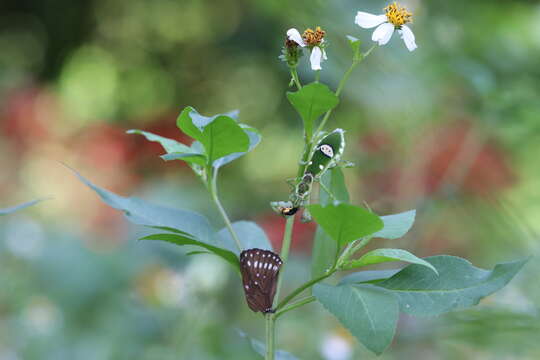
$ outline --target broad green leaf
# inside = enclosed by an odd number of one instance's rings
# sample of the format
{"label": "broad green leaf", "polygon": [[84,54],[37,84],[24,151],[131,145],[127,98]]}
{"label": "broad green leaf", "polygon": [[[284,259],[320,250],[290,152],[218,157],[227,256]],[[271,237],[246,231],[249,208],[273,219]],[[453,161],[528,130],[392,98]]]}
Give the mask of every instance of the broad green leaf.
{"label": "broad green leaf", "polygon": [[[324,231],[319,225],[315,234],[312,253],[312,277],[315,278],[323,275],[327,269],[331,267],[336,260],[336,256],[338,251],[337,242],[333,241]],[[321,182],[332,194],[338,201],[349,203],[349,195],[346,187],[342,170],[337,166],[323,174],[321,178]],[[327,194],[325,190],[321,187],[319,191],[319,203],[325,206],[333,202],[331,197]]]}
{"label": "broad green leaf", "polygon": [[480,300],[505,286],[520,270],[529,259],[498,264],[490,271],[475,267],[468,261],[461,258],[445,255],[429,257],[424,259],[435,267],[439,274],[437,275],[427,267],[415,264],[409,265],[390,278],[375,285],[393,292],[399,300],[401,310],[412,315],[425,316],[439,315],[451,311],[470,307],[477,304]]}
{"label": "broad green leaf", "polygon": [[[244,248],[245,249],[258,248],[273,251],[272,246],[265,232],[256,223],[248,221],[239,221],[232,224],[232,226],[239,238]],[[238,255],[240,252],[230,234],[229,230],[225,227],[217,233],[217,242],[220,246],[225,248]]]}
{"label": "broad green leaf", "polygon": [[[248,341],[248,343],[252,350],[259,355],[264,358],[266,353],[266,345],[260,341],[250,337],[241,330],[237,330],[240,336]],[[285,351],[281,350],[276,350],[274,356],[274,360],[299,360],[298,358],[291,354]]]}
{"label": "broad green leaf", "polygon": [[127,130],[127,134],[138,134],[144,136],[148,141],[157,142],[163,147],[167,154],[161,156],[162,159],[167,160],[182,160],[190,163],[194,163],[199,165],[203,165],[207,162],[204,153],[195,151],[190,147],[175,140],[167,138],[145,131],[135,129]]}
{"label": "broad green leaf", "polygon": [[409,231],[413,224],[415,219],[416,210],[411,210],[409,211],[380,217],[384,224],[383,229],[375,233],[373,237],[378,238],[393,239],[397,239],[405,235]]}
{"label": "broad green leaf", "polygon": [[244,153],[248,151],[250,142],[248,136],[240,126],[232,118],[225,116],[218,116],[216,119],[206,126],[204,128],[200,141],[203,145],[205,149],[209,164],[214,165],[214,161],[228,155],[235,153]]}
{"label": "broad green leaf", "polygon": [[188,153],[169,153],[171,154],[167,154],[160,156],[163,160],[167,161],[176,160],[182,160],[189,163],[194,163],[203,166],[206,164],[206,157],[204,154]]}
{"label": "broad green leaf", "polygon": [[158,240],[167,242],[182,246],[187,245],[191,245],[200,247],[204,248],[221,257],[232,265],[235,269],[239,271],[239,260],[236,254],[219,246],[218,244],[214,244],[209,242],[205,242],[199,241],[193,238],[187,237],[179,234],[164,233],[160,234],[153,234],[142,238],[139,240]]}
{"label": "broad green leaf", "polygon": [[373,270],[361,271],[349,274],[345,276],[340,280],[339,284],[356,283],[373,283],[381,281],[391,277],[402,269],[390,269],[388,270]]}
{"label": "broad green leaf", "polygon": [[336,241],[340,247],[350,242],[360,238],[374,233],[383,228],[383,221],[376,215],[360,207],[343,203],[338,204],[330,204],[324,207],[318,204],[310,205],[308,207],[314,219],[324,230],[324,231]]}
{"label": "broad green leaf", "polygon": [[207,242],[212,238],[214,231],[209,222],[203,215],[190,211],[170,208],[159,206],[134,197],[123,197],[101,188],[95,185],[74,170],[70,168],[81,181],[97,193],[105,203],[114,208],[123,211],[126,217],[130,222],[151,227],[164,227],[174,229],[191,236],[200,241]]}
{"label": "broad green leaf", "polygon": [[240,152],[229,155],[216,160],[213,165],[216,169],[231,162],[244,155],[248,152],[250,152],[260,143],[261,139],[261,135],[257,129],[248,126],[244,124],[239,124],[249,138],[249,149],[245,152]]}
{"label": "broad green leaf", "polygon": [[304,122],[304,126],[308,139],[311,139],[313,131],[313,123],[317,118],[329,110],[334,108],[339,102],[338,97],[325,85],[318,82],[314,82],[303,87],[298,92],[288,92],[287,97],[294,108],[298,111]]}
{"label": "broad green leaf", "polygon": [[[177,120],[177,126],[186,134],[192,137],[201,143],[204,148],[208,163],[216,167],[215,161],[225,156],[237,153],[244,153],[248,151],[250,147],[250,140],[249,136],[237,122],[230,115],[218,115],[211,117],[206,117],[199,114],[196,110],[191,107],[186,107],[181,113]],[[217,163],[221,166],[225,163]],[[231,160],[225,161],[230,162]]]}
{"label": "broad green leaf", "polygon": [[322,305],[331,313],[368,349],[378,355],[382,353],[389,345],[393,339],[399,315],[399,306],[396,297],[389,291],[370,285],[360,285],[346,284],[335,286],[324,284],[316,284],[313,289],[313,294]]}
{"label": "broad green leaf", "polygon": [[[350,198],[347,189],[343,172],[340,167],[335,167],[324,173],[321,179],[321,183],[328,189],[329,189],[333,196],[336,200],[342,203],[349,203]],[[333,203],[333,199],[329,196],[325,190],[321,188],[319,198],[319,203],[324,206]]]}
{"label": "broad green leaf", "polygon": [[37,199],[32,201],[31,201],[16,205],[16,206],[0,209],[0,216],[10,214],[34,205],[48,199]]}
{"label": "broad green leaf", "polygon": [[400,249],[393,249],[381,248],[370,251],[359,258],[345,263],[344,269],[351,269],[363,266],[387,262],[402,261],[425,266],[438,274],[437,270],[428,262],[418,257],[407,251]]}
{"label": "broad green leaf", "polygon": [[319,277],[325,274],[326,270],[333,266],[337,258],[338,248],[337,242],[325,233],[321,226],[318,226],[315,234],[312,255],[311,273],[313,278]]}

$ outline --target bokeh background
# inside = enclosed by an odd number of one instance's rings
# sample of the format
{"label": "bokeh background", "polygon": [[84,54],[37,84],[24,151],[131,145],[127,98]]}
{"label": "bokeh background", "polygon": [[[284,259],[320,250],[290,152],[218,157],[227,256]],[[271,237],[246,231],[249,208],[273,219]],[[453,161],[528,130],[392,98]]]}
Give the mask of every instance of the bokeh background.
{"label": "bokeh background", "polygon": [[[145,230],[129,225],[119,212],[107,208],[60,163],[67,163],[99,185],[124,195],[133,194],[158,203],[202,211],[219,227],[223,225],[202,187],[183,163],[160,161],[161,148],[124,131],[136,127],[188,142],[175,126],[176,115],[189,104],[205,115],[239,109],[241,121],[261,130],[264,140],[254,152],[223,169],[220,186],[223,201],[233,220],[248,219],[259,223],[278,247],[284,221],[269,210],[269,201],[286,199],[288,188],[284,181],[294,175],[302,146],[301,123],[284,96],[289,80],[287,69],[277,58],[287,29],[321,26],[327,31],[328,58],[320,79],[334,88],[351,60],[345,34],[361,38],[368,49],[371,33],[352,24],[356,10],[379,13],[386,3],[378,0],[353,1],[221,0],[3,0],[0,4],[0,208],[47,195],[54,198],[0,220],[0,360],[45,359],[257,359],[235,329],[240,329],[257,338],[263,338],[263,319],[246,308],[239,280],[219,258],[208,255],[189,257],[172,245],[135,241]],[[480,267],[539,253],[540,209],[540,24],[540,6],[537,1],[515,0],[404,1],[415,14],[413,26],[419,48],[410,54],[397,36],[386,47],[378,48],[353,74],[329,126],[346,128],[347,149],[345,158],[357,164],[345,174],[355,203],[367,202],[377,213],[384,214],[418,208],[417,223],[404,239],[376,245],[406,248],[421,256],[445,253],[466,257]],[[395,342],[381,359],[540,359],[539,258],[533,258],[513,283],[472,310],[426,319],[401,317]],[[310,304],[278,322],[278,345],[303,359],[374,359],[320,305]],[[308,278],[313,224],[299,224],[295,229],[292,262],[287,270],[288,288]],[[314,79],[304,57],[299,73],[304,83]]]}

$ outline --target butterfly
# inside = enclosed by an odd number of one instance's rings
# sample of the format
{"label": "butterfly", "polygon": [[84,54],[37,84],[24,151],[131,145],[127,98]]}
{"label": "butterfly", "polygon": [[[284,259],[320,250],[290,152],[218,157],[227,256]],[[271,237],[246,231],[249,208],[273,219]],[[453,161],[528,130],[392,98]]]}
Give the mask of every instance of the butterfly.
{"label": "butterfly", "polygon": [[280,256],[271,251],[254,248],[240,252],[240,267],[245,295],[248,306],[252,311],[266,313],[274,312],[272,306],[277,287],[278,276],[282,263]]}

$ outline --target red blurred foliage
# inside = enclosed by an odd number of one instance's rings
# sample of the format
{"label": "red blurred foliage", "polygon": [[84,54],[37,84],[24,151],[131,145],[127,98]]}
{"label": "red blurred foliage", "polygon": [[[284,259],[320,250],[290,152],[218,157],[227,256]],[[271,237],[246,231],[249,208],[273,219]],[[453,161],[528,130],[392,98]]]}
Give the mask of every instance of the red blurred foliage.
{"label": "red blurred foliage", "polygon": [[371,201],[383,197],[415,199],[422,197],[434,195],[448,188],[458,193],[475,196],[492,196],[512,186],[516,181],[516,176],[508,161],[504,150],[496,143],[494,139],[482,133],[468,121],[458,121],[440,125],[427,131],[419,136],[414,149],[407,155],[410,159],[404,167],[401,155],[395,150],[393,164],[364,177],[364,185],[368,187],[366,192]]}
{"label": "red blurred foliage", "polygon": [[[300,220],[302,214],[298,213],[295,218],[292,237],[291,251],[296,252],[307,253],[311,251],[312,241],[316,228],[315,222],[303,223]],[[260,218],[257,221],[269,237],[273,247],[277,250],[281,249],[286,219],[278,214],[272,212],[264,215]]]}
{"label": "red blurred foliage", "polygon": [[380,154],[384,152],[392,151],[394,147],[393,137],[385,131],[380,129],[373,129],[360,137],[360,146],[363,151],[370,154]]}
{"label": "red blurred foliage", "polygon": [[14,154],[19,154],[23,153],[30,147],[35,145],[40,142],[47,141],[52,133],[50,129],[53,125],[52,122],[58,119],[59,109],[58,105],[54,97],[46,91],[40,88],[34,87],[29,87],[16,90],[6,96],[5,100],[2,103],[2,110],[0,113],[0,128],[5,137],[3,140],[7,140],[14,149]]}

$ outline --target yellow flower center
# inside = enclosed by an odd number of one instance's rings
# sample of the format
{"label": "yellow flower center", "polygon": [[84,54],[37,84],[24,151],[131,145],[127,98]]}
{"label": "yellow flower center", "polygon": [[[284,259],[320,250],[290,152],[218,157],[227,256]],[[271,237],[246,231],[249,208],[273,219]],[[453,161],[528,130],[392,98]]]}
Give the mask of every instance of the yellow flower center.
{"label": "yellow flower center", "polygon": [[391,4],[384,8],[385,13],[387,17],[388,21],[397,27],[401,27],[403,25],[412,21],[412,13],[406,10],[406,9],[395,2]]}
{"label": "yellow flower center", "polygon": [[307,46],[314,46],[319,45],[322,41],[325,35],[325,31],[323,30],[322,30],[318,25],[315,30],[313,30],[309,28],[305,30],[302,36],[303,39]]}

